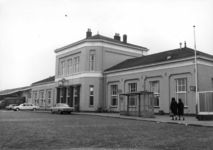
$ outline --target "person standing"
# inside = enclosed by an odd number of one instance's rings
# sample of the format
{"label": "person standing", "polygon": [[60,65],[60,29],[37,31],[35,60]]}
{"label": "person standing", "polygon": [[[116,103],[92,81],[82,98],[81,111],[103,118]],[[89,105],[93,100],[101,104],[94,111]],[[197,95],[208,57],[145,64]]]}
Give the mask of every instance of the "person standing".
{"label": "person standing", "polygon": [[178,99],[178,101],[179,101],[177,106],[178,108],[178,112],[179,120],[180,120],[182,116],[183,120],[185,120],[184,115],[184,105],[181,99]]}
{"label": "person standing", "polygon": [[176,121],[177,119],[177,102],[176,102],[174,97],[173,97],[170,105],[170,109],[172,113],[172,120],[174,120],[174,117]]}

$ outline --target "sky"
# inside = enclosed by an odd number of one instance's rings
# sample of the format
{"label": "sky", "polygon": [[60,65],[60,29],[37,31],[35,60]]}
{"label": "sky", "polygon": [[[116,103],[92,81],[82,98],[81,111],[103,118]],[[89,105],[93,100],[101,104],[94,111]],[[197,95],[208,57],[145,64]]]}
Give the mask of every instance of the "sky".
{"label": "sky", "polygon": [[86,38],[86,30],[90,28],[93,35],[99,34],[108,37],[113,38],[115,33],[119,33],[121,37],[126,33],[128,43],[145,47],[149,49],[148,54],[158,53],[163,51],[175,49],[180,47],[179,43],[181,42],[183,47],[185,40],[187,44],[187,47],[194,48],[194,36],[197,50],[213,55],[213,0],[0,0],[0,91],[3,90],[27,86],[29,86],[33,83],[55,75],[55,61],[56,55],[53,50]]}

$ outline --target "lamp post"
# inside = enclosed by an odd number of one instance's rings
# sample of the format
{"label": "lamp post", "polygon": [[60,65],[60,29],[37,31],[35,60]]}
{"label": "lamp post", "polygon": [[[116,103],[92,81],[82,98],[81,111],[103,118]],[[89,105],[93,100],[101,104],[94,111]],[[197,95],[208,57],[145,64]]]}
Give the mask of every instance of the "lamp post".
{"label": "lamp post", "polygon": [[194,30],[194,47],[195,53],[194,51],[195,57],[194,56],[195,66],[195,94],[196,102],[197,114],[198,112],[198,93],[197,95],[198,91],[198,82],[197,77],[198,79],[197,75],[198,77],[197,70],[197,56],[196,45],[195,30],[195,25],[193,26]]}

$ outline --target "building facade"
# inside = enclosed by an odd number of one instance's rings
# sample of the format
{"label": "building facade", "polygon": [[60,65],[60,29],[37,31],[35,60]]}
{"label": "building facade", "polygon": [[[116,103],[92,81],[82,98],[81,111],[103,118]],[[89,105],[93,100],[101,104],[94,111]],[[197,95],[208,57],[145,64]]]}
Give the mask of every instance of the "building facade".
{"label": "building facade", "polygon": [[31,89],[32,101],[30,102],[36,105],[36,106],[40,106],[40,109],[43,110],[50,110],[50,109],[55,103],[55,90],[56,92],[55,85],[55,76],[53,76],[36,82],[31,84],[32,91]]}
{"label": "building facade", "polygon": [[104,81],[103,71],[127,59],[139,57],[147,54],[148,50],[147,48],[138,46],[131,44],[127,43],[127,37],[125,34],[122,42],[118,33],[114,37],[114,39],[110,38],[99,35],[92,36],[91,30],[89,29],[86,34],[86,38],[82,40],[64,47],[55,50],[56,56],[55,80],[56,94],[56,103],[63,102],[67,103],[71,106],[75,107],[75,111],[96,111],[98,107],[104,105],[104,86],[105,88]]}
{"label": "building facade", "polygon": [[[120,110],[120,102],[119,93],[133,92],[138,91],[147,91],[154,92],[155,99],[154,102],[154,109],[155,113],[163,112],[168,114],[170,111],[170,102],[172,97],[176,98],[176,100],[181,99],[184,103],[185,107],[184,110],[186,114],[196,114],[196,109],[197,104],[195,94],[195,77],[194,50],[186,47],[186,43],[184,48],[167,51],[160,53],[155,54],[127,60],[104,71],[106,78],[106,98],[105,103],[109,110],[118,111]],[[197,57],[198,79],[198,91],[208,91],[213,90],[213,56],[201,52],[197,52]],[[135,107],[137,101],[137,97],[130,98],[130,106]]]}

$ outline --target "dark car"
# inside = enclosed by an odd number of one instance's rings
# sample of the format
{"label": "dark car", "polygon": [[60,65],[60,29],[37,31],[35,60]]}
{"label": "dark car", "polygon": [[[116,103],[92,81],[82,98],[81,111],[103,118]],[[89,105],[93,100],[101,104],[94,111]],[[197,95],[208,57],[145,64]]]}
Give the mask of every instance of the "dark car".
{"label": "dark car", "polygon": [[68,107],[70,106],[65,103],[57,103],[57,105],[56,103],[54,107],[51,107],[51,113],[57,113],[61,114],[66,113],[71,114],[72,111],[73,113],[74,109],[73,107]]}

